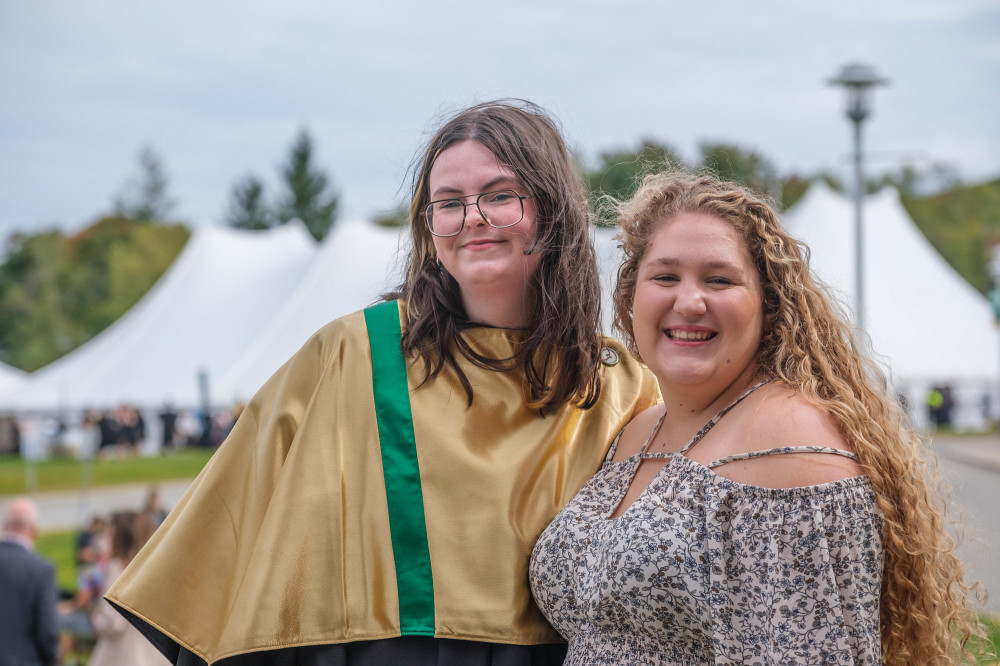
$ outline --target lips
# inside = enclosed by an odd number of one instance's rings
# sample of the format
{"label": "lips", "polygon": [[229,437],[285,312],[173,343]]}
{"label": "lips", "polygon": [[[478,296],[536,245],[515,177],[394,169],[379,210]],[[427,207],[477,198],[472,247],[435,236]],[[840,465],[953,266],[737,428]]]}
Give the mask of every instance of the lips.
{"label": "lips", "polygon": [[466,242],[462,247],[462,248],[470,250],[481,250],[491,248],[503,242],[503,240],[497,239],[487,239],[477,239]]}
{"label": "lips", "polygon": [[683,342],[697,342],[706,341],[715,337],[717,333],[707,329],[698,329],[694,330],[688,329],[676,329],[672,328],[665,331],[667,336],[672,340]]}

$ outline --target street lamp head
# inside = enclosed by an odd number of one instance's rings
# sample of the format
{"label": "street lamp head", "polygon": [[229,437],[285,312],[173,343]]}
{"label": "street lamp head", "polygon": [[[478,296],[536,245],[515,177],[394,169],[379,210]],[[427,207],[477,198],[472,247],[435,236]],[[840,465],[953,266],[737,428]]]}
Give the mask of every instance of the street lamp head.
{"label": "street lamp head", "polygon": [[844,87],[848,92],[847,109],[847,116],[858,124],[867,117],[870,111],[869,90],[876,85],[884,85],[888,83],[888,79],[880,76],[872,66],[861,63],[852,63],[844,66],[837,76],[828,80],[831,85],[838,85]]}

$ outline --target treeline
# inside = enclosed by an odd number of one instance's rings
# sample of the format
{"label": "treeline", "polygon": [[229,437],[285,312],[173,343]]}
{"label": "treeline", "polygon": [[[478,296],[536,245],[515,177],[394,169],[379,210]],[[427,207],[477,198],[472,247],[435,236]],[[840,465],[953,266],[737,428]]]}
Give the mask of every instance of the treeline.
{"label": "treeline", "polygon": [[0,269],[0,361],[28,371],[36,370],[75,348],[111,324],[138,301],[170,265],[189,237],[189,230],[181,224],[167,224],[111,216],[100,219],[79,233],[69,237],[56,230],[30,235],[14,234],[7,240],[6,255]]}
{"label": "treeline", "polygon": [[[57,230],[9,236],[0,268],[0,361],[28,371],[37,370],[93,337],[133,306],[169,267],[191,234],[181,221],[173,221],[174,199],[169,195],[167,178],[157,155],[149,148],[140,151],[137,173],[113,200],[113,212],[100,218],[79,233],[68,236]],[[869,192],[890,184],[899,189],[904,206],[927,238],[963,277],[984,294],[992,283],[989,274],[990,248],[1000,240],[1000,180],[977,184],[963,184],[951,169],[937,165],[921,169],[909,165],[869,181]],[[724,178],[745,184],[769,196],[780,209],[790,208],[817,178],[840,190],[845,189],[833,173],[782,174],[766,156],[731,143],[709,141],[700,145],[694,162],[686,162],[669,145],[648,139],[635,147],[603,152],[592,165],[580,164],[581,173],[595,203],[607,195],[620,199],[631,196],[643,174],[671,168],[709,169]],[[279,171],[282,191],[270,198],[261,179],[249,173],[233,184],[224,221],[232,227],[264,230],[298,218],[318,241],[336,224],[339,197],[326,171],[317,165],[311,136],[303,129],[295,138]],[[407,212],[402,208],[376,219],[381,225],[405,224]]]}

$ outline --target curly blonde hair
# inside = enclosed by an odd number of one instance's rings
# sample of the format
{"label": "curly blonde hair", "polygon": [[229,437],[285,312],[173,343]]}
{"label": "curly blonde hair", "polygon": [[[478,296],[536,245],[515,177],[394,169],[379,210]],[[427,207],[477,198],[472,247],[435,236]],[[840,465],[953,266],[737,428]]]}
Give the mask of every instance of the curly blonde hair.
{"label": "curly blonde hair", "polygon": [[612,202],[620,222],[619,242],[626,258],[619,270],[614,299],[614,322],[632,352],[638,355],[633,333],[632,309],[638,266],[660,226],[679,212],[709,213],[731,224],[744,240],[760,277],[763,294],[763,333],[757,357],[759,378],[777,380],[801,391],[812,402],[830,412],[858,455],[858,461],[872,483],[883,518],[884,573],[880,609],[882,653],[886,664],[953,664],[961,653],[974,661],[972,650],[980,649],[983,631],[969,598],[982,599],[982,586],[967,583],[951,537],[946,531],[946,511],[934,460],[888,391],[888,381],[880,368],[859,350],[859,344],[841,309],[809,271],[809,248],[789,235],[782,227],[772,207],[763,198],[738,185],[704,175],[672,172],[647,176],[632,199],[624,203]]}

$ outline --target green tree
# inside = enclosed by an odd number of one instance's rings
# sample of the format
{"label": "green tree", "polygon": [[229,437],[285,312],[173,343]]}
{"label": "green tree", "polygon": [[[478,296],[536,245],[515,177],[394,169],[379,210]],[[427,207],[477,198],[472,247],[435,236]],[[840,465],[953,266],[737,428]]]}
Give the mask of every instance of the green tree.
{"label": "green tree", "polygon": [[14,234],[8,240],[4,262],[0,268],[0,346],[4,362],[28,371],[33,371],[72,348],[73,338],[71,327],[62,308],[61,283],[68,257],[65,240],[61,232],[53,230],[33,235]]}
{"label": "green tree", "polygon": [[807,176],[794,173],[781,178],[781,196],[780,200],[782,209],[786,210],[796,204],[814,182],[823,181],[834,190],[841,192],[845,191],[843,184],[837,176],[826,170]]}
{"label": "green tree", "polygon": [[607,195],[619,200],[627,199],[635,192],[643,176],[660,171],[677,168],[684,164],[675,151],[665,144],[653,140],[645,139],[636,150],[622,149],[601,153],[598,166],[592,170],[585,170],[583,174],[586,185],[595,198]]}
{"label": "green tree", "polygon": [[720,142],[703,142],[699,145],[701,166],[710,170],[724,180],[735,182],[750,188],[755,191],[766,195],[776,202],[781,200],[781,183],[776,166],[758,151],[745,149],[732,143]]}
{"label": "green tree", "polygon": [[333,189],[325,172],[313,164],[313,142],[307,131],[302,129],[292,144],[287,163],[281,170],[288,191],[278,204],[277,217],[282,224],[294,219],[300,219],[316,240],[322,240],[332,227],[336,220],[339,196]]}
{"label": "green tree", "polygon": [[987,293],[991,280],[989,268],[991,246],[1000,240],[1000,179],[974,185],[964,184],[925,196],[901,196],[902,203],[918,227],[930,242],[955,269],[961,275],[981,293]]}
{"label": "green tree", "polygon": [[168,180],[161,161],[155,152],[148,146],[141,149],[138,156],[138,173],[127,181],[114,201],[114,213],[120,217],[143,222],[156,220],[163,221],[167,220],[175,207],[176,201],[168,195]]}
{"label": "green tree", "polygon": [[229,208],[226,219],[228,225],[237,228],[257,230],[266,229],[276,226],[277,221],[264,196],[264,183],[255,176],[248,175],[234,185],[231,194]]}
{"label": "green tree", "polygon": [[189,237],[189,231],[181,225],[164,225],[111,216],[99,220],[77,234],[68,238],[56,230],[33,235],[13,235],[8,242],[6,254],[0,266],[0,360],[28,371],[36,370],[83,343],[115,321],[142,297],[170,265]]}
{"label": "green tree", "polygon": [[384,227],[400,227],[408,225],[410,221],[409,216],[409,208],[404,204],[402,204],[389,211],[384,211],[374,215],[373,221],[376,225]]}

